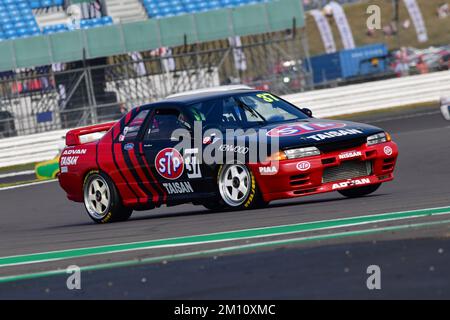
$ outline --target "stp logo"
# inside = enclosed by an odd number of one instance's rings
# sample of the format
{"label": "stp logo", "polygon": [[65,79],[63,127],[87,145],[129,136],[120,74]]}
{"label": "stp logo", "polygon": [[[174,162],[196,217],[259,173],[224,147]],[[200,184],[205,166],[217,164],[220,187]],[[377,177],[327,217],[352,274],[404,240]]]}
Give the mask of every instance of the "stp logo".
{"label": "stp logo", "polygon": [[331,129],[333,129],[345,127],[345,124],[341,123],[321,122],[309,122],[307,123],[294,124],[288,125],[284,125],[274,128],[267,132],[267,135],[273,137],[278,137],[295,136],[315,132]]}
{"label": "stp logo", "polygon": [[301,161],[303,162],[299,162],[296,166],[299,171],[306,171],[310,169],[311,167],[311,166],[310,162],[306,161]]}
{"label": "stp logo", "polygon": [[393,153],[393,149],[391,147],[387,146],[384,147],[384,152],[387,156],[391,156]]}
{"label": "stp logo", "polygon": [[170,180],[174,180],[179,178],[183,174],[184,170],[184,163],[182,155],[180,154],[178,150],[171,148],[165,148],[158,153],[155,159],[155,167],[158,172],[162,177]]}

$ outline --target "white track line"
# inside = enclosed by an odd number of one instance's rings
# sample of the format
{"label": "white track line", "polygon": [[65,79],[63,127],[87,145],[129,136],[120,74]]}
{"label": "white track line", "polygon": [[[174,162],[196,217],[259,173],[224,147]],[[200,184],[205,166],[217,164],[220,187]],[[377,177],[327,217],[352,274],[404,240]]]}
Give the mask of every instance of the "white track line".
{"label": "white track line", "polygon": [[45,184],[58,181],[55,179],[53,180],[48,180],[36,182],[25,184],[24,184],[13,186],[8,187],[0,188],[0,191],[4,191],[9,190],[23,188],[27,187],[32,186],[38,185]]}

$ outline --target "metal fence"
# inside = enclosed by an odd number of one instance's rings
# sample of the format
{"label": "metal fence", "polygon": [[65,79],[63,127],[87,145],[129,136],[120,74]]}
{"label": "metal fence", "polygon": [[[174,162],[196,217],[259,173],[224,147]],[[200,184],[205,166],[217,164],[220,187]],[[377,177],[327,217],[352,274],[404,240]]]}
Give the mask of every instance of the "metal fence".
{"label": "metal fence", "polygon": [[307,56],[306,40],[294,30],[288,31],[200,44],[188,45],[169,49],[149,51],[92,60],[85,60],[58,66],[50,66],[0,74],[0,138],[37,133],[80,126],[117,119],[133,107],[161,99],[171,94],[195,89],[235,83],[244,83],[280,94],[284,94],[302,91],[308,87],[308,76],[304,71],[303,62]]}
{"label": "metal fence", "polygon": [[[332,0],[303,0],[303,4],[305,11],[307,11],[315,9],[321,9],[331,2]],[[369,2],[369,0],[333,0],[343,5],[358,3],[365,2]]]}

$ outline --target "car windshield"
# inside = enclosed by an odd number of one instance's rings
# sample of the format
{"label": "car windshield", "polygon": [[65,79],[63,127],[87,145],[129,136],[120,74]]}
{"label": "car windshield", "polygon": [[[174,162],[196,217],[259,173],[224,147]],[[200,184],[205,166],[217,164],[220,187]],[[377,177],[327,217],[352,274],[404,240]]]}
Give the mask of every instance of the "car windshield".
{"label": "car windshield", "polygon": [[284,101],[275,95],[265,92],[251,92],[218,99],[195,104],[190,107],[195,120],[203,122],[203,126],[211,127],[234,128],[246,128],[260,125],[264,125],[283,122],[307,119],[309,117],[296,107]]}

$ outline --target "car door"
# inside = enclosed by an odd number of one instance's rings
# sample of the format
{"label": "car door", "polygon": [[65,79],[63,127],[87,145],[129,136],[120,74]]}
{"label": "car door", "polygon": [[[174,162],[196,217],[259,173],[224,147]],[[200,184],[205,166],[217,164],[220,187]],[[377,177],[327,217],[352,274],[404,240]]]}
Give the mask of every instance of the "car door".
{"label": "car door", "polygon": [[155,109],[147,124],[142,140],[141,153],[154,176],[153,187],[163,193],[164,198],[164,202],[169,202],[190,199],[202,193],[204,189],[199,181],[203,178],[198,159],[200,150],[193,148],[184,148],[179,144],[185,139],[192,140],[192,126],[188,121],[184,113],[178,108],[163,107]]}

